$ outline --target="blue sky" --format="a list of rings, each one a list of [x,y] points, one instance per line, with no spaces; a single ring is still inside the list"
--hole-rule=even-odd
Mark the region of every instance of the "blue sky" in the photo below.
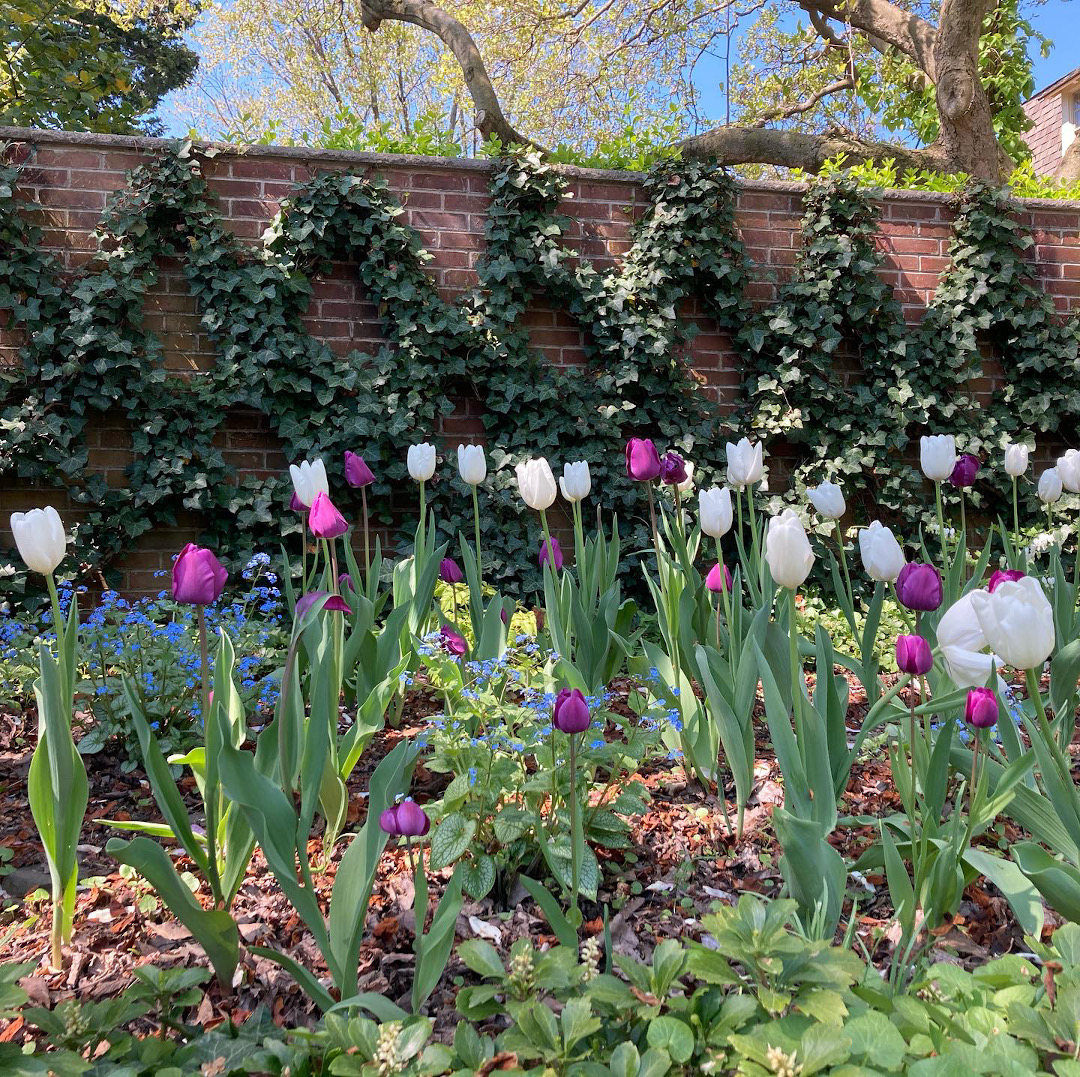
[[[1044,4],[1032,9],[1027,15],[1035,29],[1053,41],[1053,47],[1049,56],[1044,58],[1040,55],[1034,56],[1034,70],[1036,89],[1041,89],[1080,64],[1080,0],[1047,0]],[[717,58],[706,58],[698,66],[694,80],[702,93],[703,113],[720,120],[724,114],[724,95],[721,88],[723,73],[723,61]],[[164,99],[159,114],[165,123],[167,136],[186,136],[188,128],[174,110],[170,96]],[[189,36],[191,46],[198,52],[198,27]]]

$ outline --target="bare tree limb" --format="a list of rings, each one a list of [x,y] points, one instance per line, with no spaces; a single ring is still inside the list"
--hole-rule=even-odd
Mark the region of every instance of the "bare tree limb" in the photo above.
[[[1074,138],[1064,153],[1055,173],[1055,177],[1060,180],[1070,182],[1075,182],[1080,179],[1080,138]]]
[[[369,31],[376,32],[383,20],[399,21],[416,25],[438,36],[453,53],[461,69],[463,78],[475,105],[475,125],[485,138],[493,136],[506,143],[537,146],[532,140],[518,132],[505,117],[480,52],[472,36],[461,22],[429,0],[361,0],[362,23]]]
[[[688,138],[678,145],[689,156],[714,157],[720,162],[728,165],[759,163],[798,169],[812,173],[818,173],[828,160],[844,153],[850,163],[877,162],[892,159],[901,169],[916,168],[944,168],[947,163],[939,148],[914,149],[891,143],[870,142],[838,134],[818,134],[789,130],[725,126]]]
[[[800,4],[809,14],[812,10],[827,18],[849,24],[857,29],[894,47],[909,57],[934,79],[933,55],[937,32],[931,23],[887,0],[851,0],[847,4],[840,0],[799,0]]]
[[[756,118],[753,126],[759,126],[770,120],[785,119],[801,114],[810,110],[826,97],[841,91],[854,88],[854,81],[849,74],[821,88],[802,101],[788,105],[780,106],[765,111]]]

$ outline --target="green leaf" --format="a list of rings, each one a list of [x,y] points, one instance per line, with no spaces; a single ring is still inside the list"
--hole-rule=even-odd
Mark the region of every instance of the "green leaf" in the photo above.
[[[663,1050],[677,1063],[684,1064],[692,1057],[694,1050],[694,1036],[690,1027],[679,1019],[668,1016],[658,1016],[651,1020],[646,1031],[646,1038],[650,1047]]]
[[[454,812],[444,817],[435,828],[431,836],[429,866],[431,870],[438,870],[453,863],[466,852],[476,833],[477,823],[474,818],[467,819],[462,813]]]

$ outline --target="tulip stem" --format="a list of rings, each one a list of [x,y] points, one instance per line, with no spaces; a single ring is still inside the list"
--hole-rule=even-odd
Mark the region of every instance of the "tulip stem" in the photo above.
[[[733,657],[735,648],[735,637],[731,615],[731,600],[727,574],[724,571],[722,555],[721,541],[718,536],[715,540],[717,562],[721,567],[721,575],[722,591],[725,614],[725,620],[728,632],[728,644],[727,651],[729,660]],[[717,631],[717,644],[719,650],[720,644],[719,615],[719,605],[718,603],[717,616],[718,620]]]
[[[217,860],[217,831],[218,815],[216,799],[218,794],[208,790],[205,805],[207,859],[209,879],[217,908],[222,896],[222,892]],[[197,615],[200,649],[201,679],[201,713],[204,737],[210,712],[210,680],[207,630],[204,606],[199,605]]]
[[[791,677],[792,705],[792,713],[797,738],[800,748],[806,748],[802,730],[802,710],[801,706],[802,686],[802,670],[798,654],[798,637],[796,617],[795,594],[794,590],[786,589],[788,597],[788,619],[789,653]],[[819,676],[828,676],[832,671],[819,671]]]
[[[419,486],[419,499],[420,523],[418,535],[420,540],[419,544],[422,550],[426,550],[426,494],[425,481],[420,479]],[[418,554],[414,551],[414,558]]]
[[[854,615],[854,601],[853,590],[846,555],[845,544],[842,529],[838,518],[834,522],[842,569],[846,587],[848,602]],[[856,646],[859,641],[856,639]]]
[[[961,540],[963,541],[964,555],[964,561],[961,567],[961,583],[966,582],[967,565],[966,560],[967,539],[966,524],[966,500],[963,487],[960,492],[961,526]],[[958,539],[957,550],[959,551],[961,547]]]
[[[365,565],[365,590],[369,589],[370,584],[368,579],[371,569],[370,550],[369,527],[369,514],[366,493],[366,486],[361,486],[362,514],[364,537]]]
[[[975,727],[974,732],[973,754],[971,778],[968,794],[969,818],[969,826],[974,820],[975,794],[978,770],[980,736],[981,730]]]
[[[761,576],[761,560],[758,533],[756,523],[756,513],[753,492],[753,482],[747,484],[746,488],[751,534],[751,547],[754,566],[758,576],[759,584],[762,583]]]
[[[578,830],[577,775],[577,744],[578,734],[570,733],[569,738],[570,793],[569,809],[571,837],[571,922],[577,927],[578,896],[580,880],[580,853],[579,846],[583,841],[583,836],[579,838]]]
[[[592,596],[591,580],[588,576],[584,547],[583,520],[581,501],[576,499],[572,504],[573,518],[575,537],[575,561],[579,585],[583,596],[587,594],[590,600]]]
[[[652,481],[648,481],[647,485],[650,519],[654,550],[659,571],[659,547],[657,521],[655,509],[655,501]]]
[[[939,526],[939,535],[943,565],[943,570],[947,575],[948,569],[948,555],[944,519],[941,485],[941,481],[935,481],[936,506]]]
[[[474,517],[474,534],[476,554],[477,577],[481,603],[483,595],[481,541],[480,518],[478,502],[477,484],[470,484]]]
[[[1019,525],[1018,502],[1017,477],[1011,476],[1012,492],[1013,522],[1013,538],[1014,552],[1017,562],[1019,562]],[[1019,564],[1013,566],[1015,569]]]

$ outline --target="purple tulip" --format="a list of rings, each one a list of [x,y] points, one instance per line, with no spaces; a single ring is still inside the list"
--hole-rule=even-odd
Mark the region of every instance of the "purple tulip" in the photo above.
[[[308,510],[306,506],[299,499],[294,489],[291,494],[289,506],[290,510],[297,512],[307,512]]]
[[[686,481],[688,477],[684,460],[677,452],[669,451],[661,458],[659,476],[663,483],[669,485],[677,485]]]
[[[705,583],[708,589],[714,593],[731,592],[732,578],[728,567],[719,562],[708,572]]]
[[[355,593],[356,589],[354,582],[350,574],[346,572],[340,574],[338,578],[338,583],[339,591],[343,591],[347,589]]]
[[[965,708],[965,721],[972,726],[980,729],[992,727],[998,721],[998,705],[994,690],[985,687],[971,688],[967,696]]]
[[[630,438],[627,443],[625,450],[626,472],[629,478],[640,481],[654,481],[660,474],[661,466],[659,457],[654,444],[651,439]]]
[[[344,455],[346,481],[350,487],[359,488],[372,484],[376,479],[362,457],[347,450]]]
[[[456,584],[462,582],[464,577],[462,571],[455,561],[451,558],[443,558],[440,563],[439,572],[439,578],[444,582],[450,584]]]
[[[328,600],[322,609],[350,613],[350,608],[342,597],[323,591],[313,591],[303,595],[296,601],[295,616],[298,621],[318,602],[329,595]]]
[[[346,533],[348,529],[348,523],[325,493],[319,492],[316,497],[310,509],[308,522],[310,530],[316,538],[325,539],[333,539]]]
[[[958,458],[948,481],[955,487],[962,488],[970,487],[974,482],[980,467],[980,462],[977,457],[970,454],[962,454]]]
[[[564,564],[564,558],[557,538],[551,537],[550,541],[552,558],[554,563],[554,567],[557,571],[562,569]],[[548,540],[542,540],[538,562],[541,567],[548,563]]]
[[[509,616],[505,607],[500,610],[500,618],[503,624],[509,626]]]
[[[1024,577],[1025,573],[1015,569],[1010,569],[1006,570],[997,570],[991,576],[988,583],[988,591],[993,593],[999,585],[1005,582],[1014,582]]]
[[[934,566],[926,563],[910,562],[902,568],[896,580],[895,587],[897,598],[906,608],[917,611],[934,611],[940,606],[943,598],[942,578]]]
[[[929,642],[923,636],[902,634],[897,636],[896,645],[896,659],[898,667],[902,672],[914,675],[922,675],[929,671],[933,664],[933,658]]]
[[[555,728],[567,734],[577,734],[585,731],[590,725],[591,717],[586,699],[580,690],[563,688],[558,694],[553,710],[553,724]]]
[[[172,572],[172,593],[175,600],[182,603],[205,606],[216,602],[223,592],[228,576],[226,569],[222,566],[212,551],[189,542],[174,561]]]
[[[430,820],[426,813],[410,799],[385,810],[379,815],[379,827],[390,836],[419,837],[426,835],[430,828]]]
[[[443,644],[449,653],[458,656],[466,655],[468,648],[466,640],[448,624],[444,624],[441,628],[441,634],[443,638]]]

